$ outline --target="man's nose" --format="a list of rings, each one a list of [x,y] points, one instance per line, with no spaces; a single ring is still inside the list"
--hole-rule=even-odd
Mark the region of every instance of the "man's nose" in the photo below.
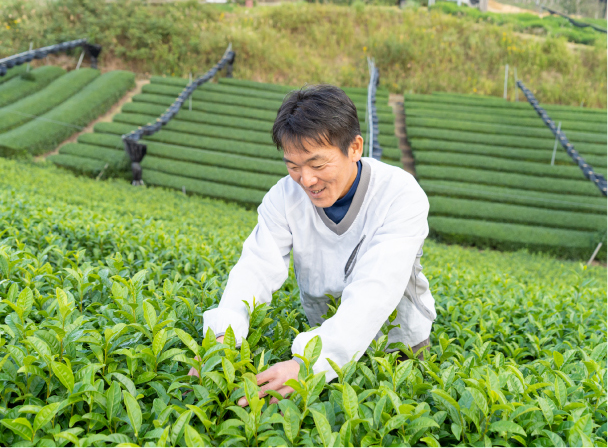
[[[314,172],[310,169],[304,168],[301,173],[301,181],[303,186],[307,188],[314,186],[318,181],[318,180]]]

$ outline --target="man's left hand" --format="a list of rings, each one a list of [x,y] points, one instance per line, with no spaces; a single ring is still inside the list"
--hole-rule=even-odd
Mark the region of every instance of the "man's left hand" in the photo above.
[[[266,370],[256,375],[257,384],[261,386],[260,398],[267,396],[266,390],[271,390],[275,391],[284,397],[288,394],[294,391],[291,387],[285,386],[284,383],[290,379],[295,379],[297,380],[300,368],[300,364],[294,360],[290,360],[275,364]],[[246,397],[242,397],[237,404],[244,407],[248,405]],[[274,396],[270,401],[270,404],[277,403],[279,402]]]

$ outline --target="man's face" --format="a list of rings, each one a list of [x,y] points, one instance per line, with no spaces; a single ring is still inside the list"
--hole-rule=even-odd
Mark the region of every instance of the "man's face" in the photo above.
[[[337,146],[317,146],[313,144],[305,145],[308,152],[300,151],[290,151],[286,149],[284,153],[284,158],[290,177],[302,187],[315,206],[323,208],[329,207],[346,194],[357,176],[357,163],[361,158],[363,147],[363,140],[361,136],[357,136],[349,148],[349,153],[347,157]]]

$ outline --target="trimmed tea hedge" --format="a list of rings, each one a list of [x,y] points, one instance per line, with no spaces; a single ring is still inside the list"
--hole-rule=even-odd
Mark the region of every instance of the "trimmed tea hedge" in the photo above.
[[[228,185],[180,176],[175,174],[168,174],[150,169],[143,170],[143,179],[146,184],[171,188],[181,190],[185,189],[187,193],[194,193],[210,197],[218,198],[247,204],[256,205],[260,204],[265,194],[265,191]]]
[[[98,176],[104,169],[106,162],[98,159],[93,159],[86,157],[77,156],[69,154],[56,154],[48,157],[48,160],[58,166],[69,169],[76,172],[90,176]]]
[[[454,166],[472,168],[476,168],[501,172],[528,174],[535,176],[540,176],[548,178],[569,179],[579,180],[584,183],[589,183],[578,167],[571,164],[570,166],[562,165],[551,166],[549,163],[540,163],[510,160],[495,157],[491,157],[476,155],[465,155],[442,152],[426,151],[416,152],[416,162],[426,166],[430,165],[437,166]]]
[[[444,119],[421,117],[408,117],[408,126],[415,127],[419,127],[445,129],[460,131],[468,131],[486,134],[522,137],[531,137],[551,140],[555,142],[555,138],[550,129],[546,126],[535,128],[498,124],[493,124],[474,122],[467,122],[457,116],[451,119]],[[567,133],[568,137],[576,146],[579,142],[594,143],[600,143],[605,146],[607,141],[606,137],[606,133],[591,133],[585,132],[569,131],[564,128]],[[544,123],[539,119],[539,123]]]
[[[65,70],[59,67],[53,66],[45,66],[31,70],[30,74],[34,79],[28,79],[21,76],[16,76],[4,83],[0,85],[0,107],[4,107],[24,98],[42,89],[56,79],[65,74]]]
[[[500,223],[449,217],[429,216],[430,235],[440,241],[503,250],[516,250],[525,247],[532,251],[548,252],[563,257],[579,258],[587,259],[599,241],[597,233],[505,223]],[[602,247],[602,253],[599,254],[600,258],[605,259],[606,255]]]
[[[134,86],[134,73],[122,71],[112,71],[100,76],[90,83],[86,87],[66,101],[40,117],[19,127],[0,135],[0,154],[19,154],[28,153],[36,155],[52,150],[60,143],[95,118],[104,112],[130,89]]]
[[[108,173],[123,172],[127,171],[130,165],[130,161],[124,150],[91,145],[80,143],[69,143],[60,147],[59,154],[62,155],[71,155],[89,159],[100,160],[108,164],[107,169]]]
[[[148,140],[194,148],[198,148],[216,151],[221,151],[231,153],[276,160],[282,160],[282,154],[275,147],[268,145],[258,145],[249,143],[230,140],[206,137],[167,130],[161,130],[161,131],[147,138]],[[99,123],[95,125],[95,132],[99,132],[120,135],[130,132],[134,126],[120,123]]]
[[[538,116],[531,107],[520,109],[513,109],[506,107],[502,108],[494,107],[477,107],[473,105],[449,104],[441,102],[434,102],[430,103],[426,102],[406,100],[405,105],[406,110],[413,109],[419,110],[420,109],[442,111],[454,113],[466,113],[496,115],[505,115],[513,117],[535,118],[539,119]],[[552,109],[549,113],[552,118],[557,121],[572,121],[576,122],[583,121],[596,124],[606,124],[606,118],[595,114],[586,114],[584,115],[573,112],[566,112]],[[544,108],[548,106],[543,104]]]
[[[146,156],[142,162],[142,167],[144,171],[151,170],[197,179],[216,182],[220,184],[224,184],[250,188],[266,192],[279,181],[282,176],[254,173],[246,171],[229,169],[199,164],[195,164],[152,156]]]
[[[21,75],[21,74],[26,72],[27,68],[28,67],[24,64],[13,67],[14,68],[8,69],[5,75],[0,77],[0,84],[2,84],[17,76]]]
[[[408,137],[415,138],[425,138],[483,144],[542,150],[551,152],[553,150],[554,140],[541,138],[496,135],[471,132],[448,130],[418,127],[407,128],[407,133]],[[602,145],[590,143],[576,143],[575,147],[582,155],[589,154],[606,155],[606,145]]]
[[[547,128],[543,121],[535,114],[530,117],[499,114],[464,113],[459,110],[450,110],[446,108],[434,109],[416,108],[408,104],[407,109],[407,120],[410,125],[412,118],[425,117],[443,119],[451,119],[455,118],[461,121],[484,123],[490,123],[523,127],[524,126],[534,128]],[[588,122],[578,121],[562,121],[562,129],[569,134],[570,130],[584,132],[606,134],[607,128],[605,123]]]
[[[519,188],[529,190],[562,193],[566,199],[569,195],[580,195],[599,196],[599,192],[595,186],[590,182],[563,179],[547,178],[518,174],[457,167],[425,165],[416,165],[416,172],[420,179],[428,179],[447,180],[476,183],[497,186]]]
[[[76,71],[72,71],[60,77],[52,82],[44,89],[10,105],[0,109],[0,133],[4,132],[30,121],[36,116],[40,116],[68,99],[80,90],[98,76],[100,71],[88,68],[84,68]]]
[[[420,184],[428,195],[434,195],[488,201],[496,203],[503,203],[574,212],[581,212],[605,215],[607,211],[606,200],[600,197],[595,197],[542,192],[512,188],[499,187],[458,181],[436,180],[421,180]]]
[[[447,141],[443,140],[424,139],[410,138],[411,147],[415,148],[417,158],[422,152],[429,151],[442,151],[462,154],[463,159],[466,158],[466,154],[472,154],[492,156],[498,158],[540,162],[542,163],[549,164],[552,156],[552,151],[543,151],[488,145]],[[585,155],[585,159],[588,163],[602,171],[602,167],[606,167],[607,157],[596,155]],[[557,151],[555,160],[557,164],[563,164],[572,166],[572,160],[568,154],[564,151]]]
[[[434,216],[445,216],[457,218],[480,219],[492,221],[540,226],[558,228],[563,228],[582,231],[597,231],[606,229],[606,215],[593,214],[568,211],[548,210],[548,209],[475,200],[460,199],[452,197],[432,196],[429,198],[430,204],[430,213]]]

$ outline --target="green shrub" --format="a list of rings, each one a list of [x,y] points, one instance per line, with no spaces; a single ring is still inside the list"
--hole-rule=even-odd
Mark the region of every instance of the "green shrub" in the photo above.
[[[81,143],[67,143],[60,148],[59,153],[61,155],[70,155],[102,161],[108,164],[105,173],[109,175],[116,173],[127,171],[130,166],[130,160],[124,150],[90,145]]]
[[[604,215],[565,211],[551,210],[535,207],[490,202],[486,201],[462,199],[452,197],[430,196],[430,216],[444,216],[458,218],[477,219],[496,222],[522,224],[552,228],[563,228],[581,231],[606,231],[606,219]]]
[[[89,144],[95,146],[101,146],[111,148],[117,150],[124,149],[124,145],[122,139],[120,135],[115,135],[97,132],[93,133],[87,133],[81,134],[78,138],[78,143]]]
[[[444,92],[435,92],[431,95],[413,94],[405,94],[405,101],[417,101],[444,104],[448,104],[472,106],[477,106],[496,109],[509,110],[533,110],[531,105],[527,101],[511,102],[498,97],[484,97],[472,95],[467,95]],[[568,106],[545,104],[540,105],[549,113],[566,113],[596,121],[606,122],[606,109],[596,109]]]
[[[34,155],[41,154],[52,149],[79,129],[104,112],[130,89],[134,86],[134,77],[133,73],[122,71],[113,71],[100,76],[79,92],[66,101],[45,114],[41,118],[27,123],[19,127],[0,135],[0,153],[21,153],[28,152]],[[58,126],[57,122],[65,124]]]
[[[6,74],[4,76],[0,77],[0,84],[4,83],[13,78],[20,75],[25,72],[26,72],[27,67],[25,64],[17,66],[7,70]]]
[[[537,128],[547,128],[545,124],[539,117],[535,115],[528,118],[523,116],[515,115],[484,113],[474,113],[477,109],[472,109],[473,112],[465,113],[457,108],[446,108],[430,109],[408,106],[406,110],[406,121],[408,125],[413,117],[427,117],[451,119],[456,118],[461,121],[477,122],[481,122]],[[578,121],[562,121],[562,128],[567,132],[571,132],[569,130],[596,133],[607,133],[607,127],[605,123],[588,122]]]
[[[552,157],[552,151],[542,151],[531,149],[521,149],[508,147],[456,142],[439,140],[411,138],[410,143],[416,157],[421,153],[425,151],[434,151],[451,152],[461,154],[471,154],[484,155],[508,159],[539,162],[549,164]],[[607,159],[605,156],[591,155],[585,155],[584,157],[587,163],[599,169],[606,166]],[[572,158],[562,149],[557,150],[555,160],[556,164],[573,165]]]
[[[281,160],[283,156],[276,148],[269,145],[261,145],[231,140],[205,137],[197,135],[163,130],[145,139],[152,141],[178,145],[185,147],[205,149],[257,157],[268,159]],[[133,126],[120,123],[99,123],[94,126],[96,132],[120,135],[126,134],[133,130]]]
[[[422,166],[428,165],[441,166],[455,166],[488,170],[507,173],[518,173],[551,178],[570,179],[578,180],[582,182],[590,182],[584,176],[580,168],[576,165],[571,164],[570,166],[561,165],[553,166],[547,163],[541,163],[509,160],[500,158],[466,154],[466,155],[446,152],[422,151],[415,154],[416,163]]]
[[[282,176],[288,175],[284,162],[230,154],[223,152],[218,152],[189,148],[162,143],[146,141],[147,149],[147,156],[154,156],[182,161],[192,162],[198,164],[227,168],[249,172],[270,174]]]
[[[582,195],[597,196],[601,194],[598,188],[589,181],[580,181],[574,180],[536,177],[522,174],[506,173],[475,169],[455,167],[441,166],[416,165],[416,174],[422,180],[447,180],[476,183],[488,185],[507,187],[549,192],[560,193],[566,198],[570,195]]]
[[[507,147],[531,149],[552,152],[554,144],[554,140],[537,138],[482,134],[475,132],[457,131],[428,128],[408,127],[407,132],[408,138],[427,138],[437,140],[444,140],[480,144],[503,146]],[[597,144],[587,143],[578,143],[574,145],[577,151],[584,156],[588,154],[606,155],[606,146]]]
[[[238,351],[228,335],[222,347],[211,336],[204,340],[202,313],[218,305],[230,271],[241,255],[243,241],[256,224],[257,213],[239,206],[156,188],[134,188],[122,181],[98,182],[65,174],[56,169],[0,159],[0,206],[2,242],[0,248],[1,302],[2,340],[2,398],[7,401],[23,392],[32,395],[2,408],[1,446],[72,444],[82,446],[128,444],[225,446],[234,445],[311,446],[336,444],[410,446],[426,444],[440,446],[508,443],[509,434],[523,440],[522,446],[604,444],[602,407],[606,352],[605,268],[538,255],[475,250],[425,241],[423,262],[436,302],[437,316],[431,335],[431,346],[423,361],[395,359],[402,353],[386,354],[387,342],[377,341],[357,360],[342,366],[339,379],[330,383],[301,371],[307,388],[314,391],[304,399],[305,388],[273,406],[263,397],[259,409],[234,407],[242,394],[258,394],[258,385],[249,382],[253,374],[271,364],[293,358],[289,348],[296,334],[310,330],[300,303],[295,271],[290,266],[287,280],[267,306],[254,310],[248,340]],[[554,231],[547,235],[546,229],[481,222],[492,244],[503,234],[522,238],[505,242],[519,248],[524,240],[560,251],[564,249],[549,243],[584,240],[585,232]],[[264,193],[147,171],[147,184],[162,183],[175,189],[249,199],[254,206]],[[470,228],[472,220],[431,218],[431,229]],[[201,380],[187,374],[198,354],[206,365]],[[259,421],[256,433],[247,431],[249,418]],[[315,347],[311,343],[304,358],[313,363]],[[463,426],[461,437],[454,436],[455,425]],[[569,426],[577,418],[586,425]],[[355,414],[365,421],[355,426]],[[476,424],[485,421],[485,431]]]
[[[383,158],[385,158],[393,160],[400,161],[402,157],[402,153],[400,149],[399,148],[383,147],[382,146],[383,152]]]
[[[492,107],[488,107],[454,104],[438,102],[425,102],[410,100],[406,100],[404,107],[405,107],[406,117],[409,110],[423,110],[434,111],[451,114],[454,116],[461,113],[474,114],[484,114],[490,116],[496,116],[500,117],[505,116],[514,119],[519,117],[537,120],[542,123],[542,121],[531,106],[527,109],[517,109]],[[568,112],[551,112],[550,117],[557,122],[579,122],[583,121],[595,126],[602,126],[606,125],[606,117],[598,116],[591,114],[585,114],[585,115]]]
[[[144,172],[149,169],[175,175],[224,184],[250,188],[266,192],[277,183],[282,176],[254,173],[246,171],[223,168],[212,166],[180,161],[152,156],[146,156],[143,160],[141,165]]]
[[[191,97],[196,100],[225,105],[241,106],[273,111],[275,115],[281,105],[281,101],[249,97],[242,97],[238,95],[211,92],[202,88],[194,91]],[[142,87],[142,92],[152,94],[169,96],[175,99],[180,94],[183,89],[173,86],[158,84],[147,84]],[[378,117],[380,122],[389,123],[393,123],[392,109],[388,106],[384,107],[378,106]],[[366,106],[365,103],[355,104],[359,114],[364,114]]]
[[[58,78],[42,90],[26,97],[4,108],[0,109],[0,133],[4,132],[23,124],[31,120],[36,116],[40,116],[68,99],[99,75],[99,71],[88,68],[84,68],[79,70],[70,72]]]
[[[606,201],[603,197],[590,196],[564,195],[560,193],[550,193],[514,188],[508,188],[457,181],[431,180],[421,180],[420,185],[428,195],[436,195],[495,202],[500,203],[520,205],[572,212],[581,212],[605,215],[607,211]]]
[[[496,124],[492,124],[464,121],[457,117],[450,119],[444,119],[421,117],[413,117],[409,116],[407,120],[408,129],[420,127],[435,128],[445,130],[468,131],[483,134],[538,138],[555,141],[555,137],[548,127],[538,128],[532,128],[523,126],[519,126]],[[586,133],[574,131],[567,131],[564,129],[569,140],[575,144],[581,142],[606,144],[606,133]]]
[[[440,241],[502,250],[514,250],[525,248],[531,251],[537,251],[565,255],[576,258],[585,258],[590,256],[599,241],[598,234],[591,232],[586,232],[504,223],[499,223],[476,220],[445,217],[431,217],[429,219],[430,235]],[[601,259],[606,259],[606,252],[598,254]]]
[[[257,205],[261,203],[265,193],[264,191],[249,188],[245,188],[201,180],[172,174],[168,174],[150,169],[143,169],[143,179],[147,184],[183,190],[184,188],[187,193],[194,193],[210,197],[228,200],[248,204]]]
[[[48,157],[47,160],[63,168],[66,168],[79,173],[94,177],[98,176],[104,169],[106,162],[96,159],[69,154],[55,154]]]
[[[39,68],[34,69],[30,72],[34,78],[33,80],[26,79],[21,76],[16,76],[4,83],[0,85],[0,107],[4,107],[24,98],[44,88],[54,80],[65,74],[65,70],[59,67],[51,66],[44,66]]]

